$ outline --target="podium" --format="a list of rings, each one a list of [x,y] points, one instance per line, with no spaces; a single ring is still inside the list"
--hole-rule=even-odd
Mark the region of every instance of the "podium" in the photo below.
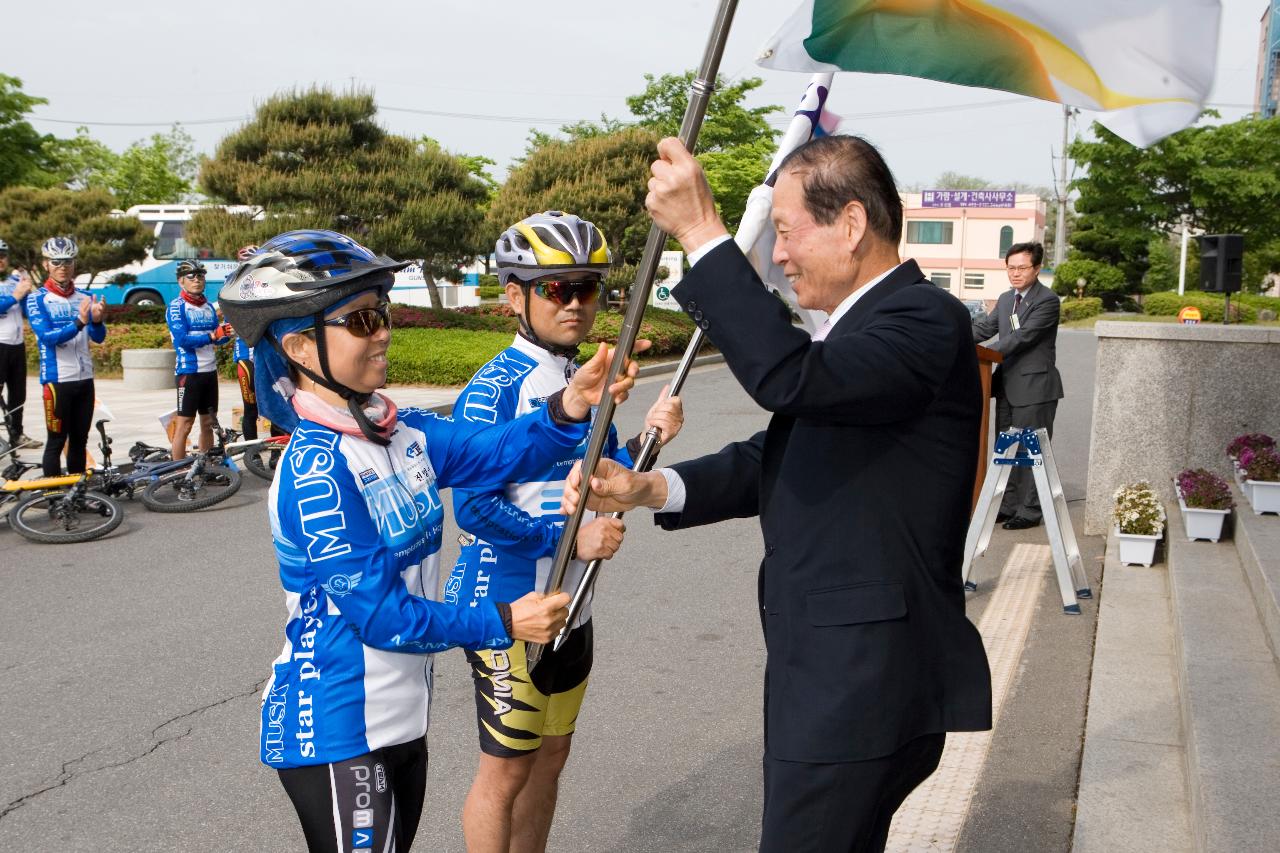
[[[979,441],[977,469],[971,503],[971,512],[976,508],[985,480],[991,454],[991,448],[989,440],[992,404],[992,376],[995,365],[1003,362],[1003,354],[982,345],[976,345],[978,359],[983,401],[981,425]]]

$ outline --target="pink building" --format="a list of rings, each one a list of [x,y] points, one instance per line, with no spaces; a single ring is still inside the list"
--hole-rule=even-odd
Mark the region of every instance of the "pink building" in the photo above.
[[[899,248],[902,257],[916,260],[927,277],[959,298],[993,301],[1009,287],[1003,258],[1008,247],[1018,242],[1044,241],[1046,202],[1037,195],[1017,193],[1012,190],[927,190],[923,192],[901,194],[904,206],[903,240]]]

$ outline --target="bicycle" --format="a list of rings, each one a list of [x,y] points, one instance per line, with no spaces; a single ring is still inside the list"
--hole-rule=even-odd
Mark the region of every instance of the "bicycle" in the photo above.
[[[259,440],[256,444],[247,446],[243,452],[242,461],[246,470],[267,481],[272,481],[280,459],[290,439],[288,433]]]
[[[171,513],[195,511],[215,505],[234,495],[240,489],[241,477],[232,458],[226,454],[226,446],[239,435],[234,430],[225,430],[215,424],[217,443],[209,452],[198,452],[180,460],[171,460],[164,449],[137,442],[129,452],[133,465],[127,470],[112,464],[110,449],[113,441],[107,434],[104,418],[95,423],[101,437],[100,446],[104,460],[102,468],[94,472],[94,485],[100,491],[113,497],[125,496],[132,499],[137,493],[148,510]]]
[[[75,474],[26,480],[19,479],[23,474],[40,467],[39,463],[23,462],[14,458],[5,468],[3,481],[0,485],[0,507],[16,501],[7,514],[10,526],[21,535],[32,541],[45,544],[69,544],[97,539],[116,529],[123,521],[124,509],[111,497],[89,488],[90,480],[88,474]]]

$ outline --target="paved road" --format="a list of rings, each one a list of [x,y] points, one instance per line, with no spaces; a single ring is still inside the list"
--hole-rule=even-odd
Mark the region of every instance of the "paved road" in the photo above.
[[[279,645],[284,613],[263,509],[264,485],[249,477],[241,493],[220,507],[188,516],[160,516],[131,505],[124,525],[108,539],[77,546],[35,546],[0,528],[0,828],[0,850],[117,851],[301,849],[301,833],[274,775],[257,763],[257,697]],[[663,534],[644,513],[634,515],[625,553],[608,568],[597,604],[597,664],[564,788],[552,849],[574,851],[730,851],[754,849],[759,812],[760,700],[763,649],[753,600],[761,540],[754,521],[740,521],[692,532]],[[961,847],[972,850],[1068,850],[1095,605],[1081,617],[1063,617],[1052,585],[1045,586],[1015,689],[1006,706]],[[463,851],[458,814],[476,762],[472,694],[462,655],[439,656],[431,735],[431,769],[419,847]],[[668,460],[709,452],[764,425],[766,419],[721,367],[698,370],[688,389],[688,427]],[[1070,396],[1060,413],[1057,445],[1069,497],[1083,496],[1094,338],[1064,331],[1059,348]],[[982,587],[972,600],[971,618],[979,619],[1012,542],[1044,542],[1042,530],[1000,535],[974,572]],[[624,431],[634,431],[663,380],[647,380],[619,417]],[[457,550],[447,532],[444,566]],[[1097,542],[1085,542],[1088,557],[1099,553]]]

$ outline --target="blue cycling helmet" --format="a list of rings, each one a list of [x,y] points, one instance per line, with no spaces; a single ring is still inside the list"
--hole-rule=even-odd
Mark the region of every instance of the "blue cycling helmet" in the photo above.
[[[321,315],[328,309],[349,296],[367,289],[379,288],[385,296],[394,283],[394,273],[412,264],[380,256],[348,237],[333,231],[316,229],[285,232],[261,245],[226,278],[218,298],[226,318],[250,347],[256,345],[273,321]]]
[[[42,246],[42,254],[44,258],[52,260],[65,260],[74,259],[78,253],[78,248],[74,239],[69,236],[57,236],[48,239]]]
[[[342,385],[333,377],[327,354],[325,312],[363,291],[376,289],[384,298],[394,284],[394,273],[410,265],[375,253],[348,237],[337,232],[319,229],[291,231],[274,237],[251,254],[227,277],[217,300],[226,318],[248,346],[255,347],[263,340],[287,366],[342,397],[366,437],[379,444],[389,444],[363,413],[363,406],[371,396]],[[288,331],[311,331],[316,343],[320,374],[288,358],[278,338],[283,337]]]

